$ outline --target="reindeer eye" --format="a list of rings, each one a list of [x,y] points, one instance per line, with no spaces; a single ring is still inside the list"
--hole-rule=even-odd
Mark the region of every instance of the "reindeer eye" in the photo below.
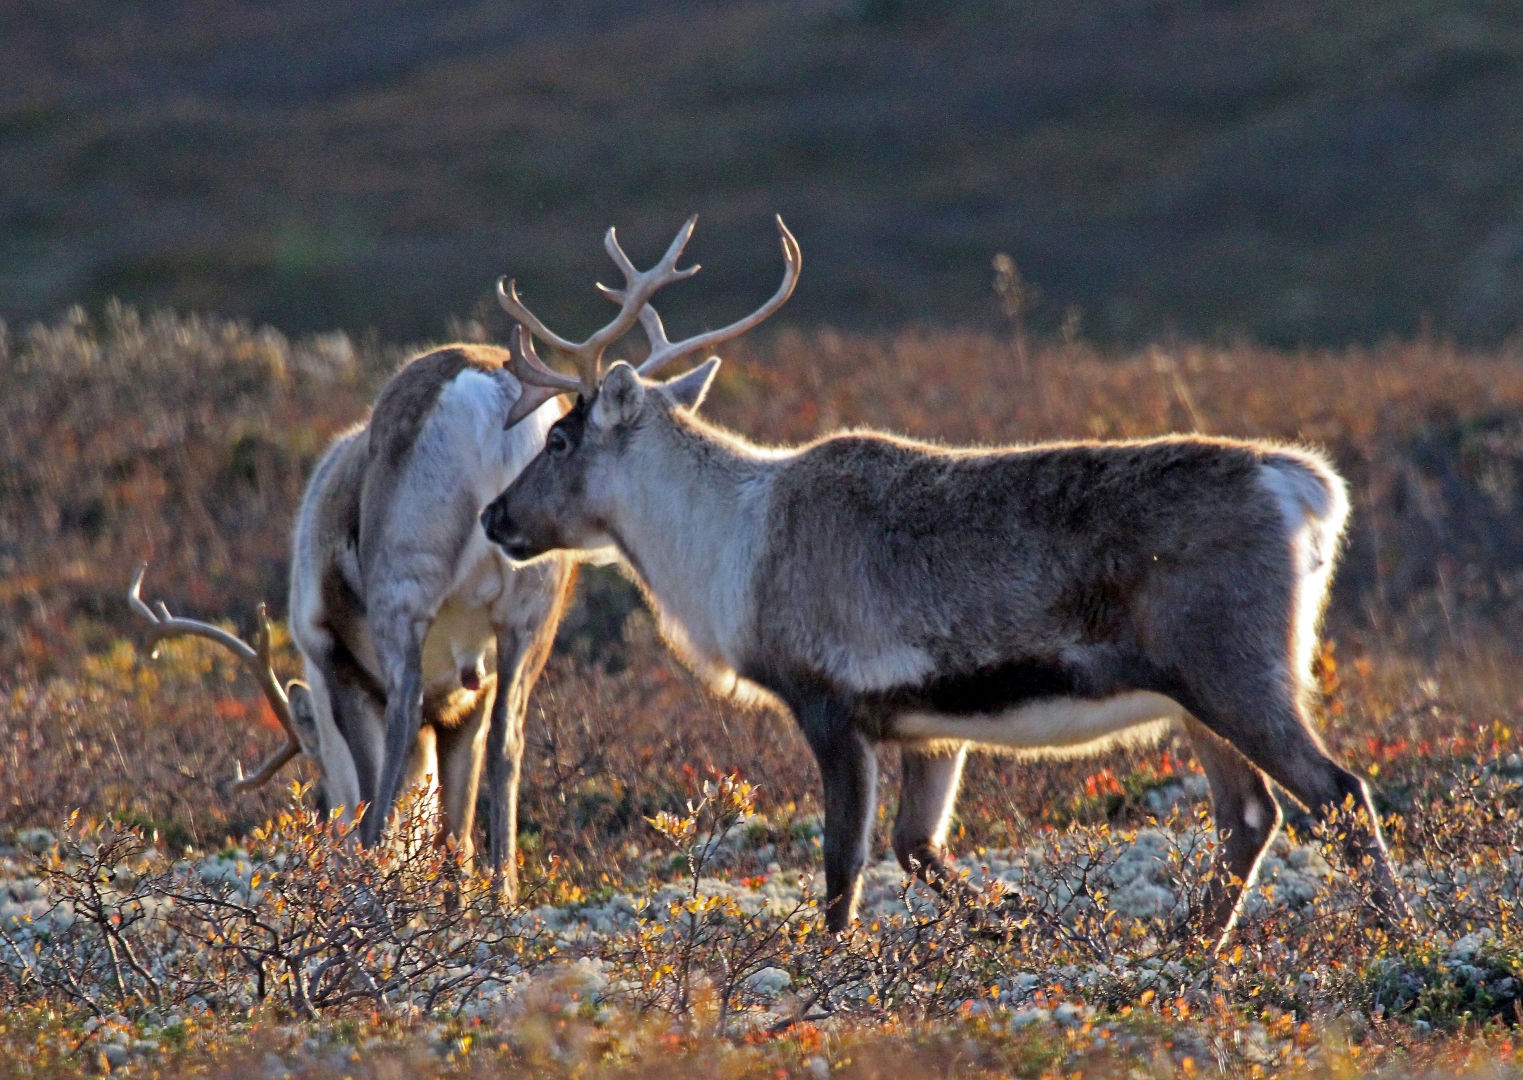
[[[546,451],[551,457],[560,458],[566,456],[572,448],[571,441],[563,431],[554,427],[548,434],[546,444]]]

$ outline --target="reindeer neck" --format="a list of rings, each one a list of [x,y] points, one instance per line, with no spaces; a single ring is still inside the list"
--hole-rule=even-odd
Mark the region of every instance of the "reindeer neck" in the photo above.
[[[616,527],[620,546],[657,604],[664,630],[674,646],[703,668],[731,667],[737,663],[750,629],[741,622],[752,607],[748,600],[755,565],[765,533],[764,522],[774,468],[785,453],[757,449],[729,434],[685,417],[663,416],[642,434]]]

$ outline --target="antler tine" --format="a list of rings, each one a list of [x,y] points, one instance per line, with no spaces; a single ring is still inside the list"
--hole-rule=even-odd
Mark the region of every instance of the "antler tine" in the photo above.
[[[576,354],[583,346],[561,337],[548,329],[541,320],[528,309],[516,292],[516,281],[501,277],[498,281],[496,289],[500,305],[521,324],[527,326],[531,332],[552,346],[568,353]],[[508,285],[504,289],[504,281]]]
[[[645,272],[637,271],[618,243],[615,228],[610,228],[605,236],[604,248],[626,277],[625,290],[616,290],[598,283],[597,288],[608,299],[625,304],[632,291],[638,288],[647,288],[646,299],[664,285],[693,276],[701,267],[697,264],[678,271],[675,266],[690,239],[698,219],[694,214],[685,222],[656,266]]]
[[[515,328],[514,340],[518,347],[518,352],[510,354],[509,370],[524,383],[535,386],[554,387],[565,390],[579,389],[580,383],[578,379],[550,369],[539,357],[534,347],[532,334],[526,326],[520,325]]]
[[[769,317],[787,301],[797,283],[801,268],[801,249],[779,215],[776,219],[786,266],[783,279],[778,289],[768,301],[749,315],[725,327],[673,343],[667,339],[659,314],[648,304],[640,311],[639,320],[651,344],[651,354],[637,369],[641,376],[650,376],[680,357],[712,346],[739,335]]]
[[[585,344],[589,362],[578,365],[584,377],[584,392],[590,396],[601,373],[601,357],[606,348],[630,330],[653,295],[668,284],[690,277],[700,269],[698,264],[678,271],[675,265],[692,235],[697,219],[695,214],[684,223],[659,262],[647,271],[638,271],[619,245],[615,228],[610,228],[605,236],[605,249],[624,275],[626,282],[625,289],[615,289],[598,283],[597,288],[604,297],[620,304],[620,311],[614,320],[592,335]],[[591,372],[590,386],[585,382]]]
[[[516,282],[500,278],[496,289],[501,306],[536,337],[571,356],[579,372],[576,387],[564,387],[561,392],[577,389],[590,398],[596,390],[601,373],[601,359],[607,347],[633,327],[642,308],[654,293],[667,284],[690,276],[698,270],[697,266],[679,270],[674,267],[691,236],[697,219],[694,215],[680,229],[662,259],[651,269],[643,272],[636,269],[618,243],[615,229],[610,228],[605,235],[604,248],[625,276],[625,289],[615,289],[599,284],[598,289],[606,297],[620,304],[620,312],[612,321],[580,343],[572,342],[552,332],[526,306],[516,292]],[[515,422],[533,409],[514,409]],[[540,379],[529,383],[546,389],[550,384]],[[555,375],[540,363],[541,374]],[[526,358],[525,366],[537,362]]]
[[[294,737],[288,737],[287,742],[264,761],[253,776],[243,777],[241,763],[237,768],[237,773],[229,789],[235,794],[243,794],[265,785],[289,762],[302,753],[300,745]]]
[[[172,617],[163,603],[158,603],[156,613],[140,597],[141,582],[146,573],[147,564],[142,564],[134,575],[128,595],[129,605],[151,623],[150,638],[155,644],[169,637],[193,635],[211,639],[227,648],[248,663],[258,659],[258,652],[238,637],[209,623]]]
[[[128,592],[129,606],[150,623],[149,636],[155,646],[164,639],[179,636],[199,636],[213,641],[230,650],[241,659],[259,684],[286,736],[286,744],[269,757],[253,777],[244,780],[240,770],[231,790],[240,794],[258,787],[270,780],[280,768],[302,751],[296,735],[288,698],[273,670],[271,654],[272,634],[265,605],[261,603],[257,610],[258,625],[254,647],[217,626],[196,620],[173,617],[162,602],[157,603],[157,613],[141,598],[140,589],[148,564],[141,564],[135,573]]]
[[[514,336],[517,346],[516,351],[511,351],[507,369],[520,381],[521,393],[510,410],[504,424],[505,429],[511,427],[537,409],[541,405],[559,395],[581,390],[580,379],[553,371],[542,362],[535,351],[530,331],[520,323]]]

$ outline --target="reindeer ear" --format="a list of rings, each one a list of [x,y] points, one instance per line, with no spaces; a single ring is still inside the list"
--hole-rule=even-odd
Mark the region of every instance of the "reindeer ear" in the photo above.
[[[600,384],[591,411],[591,420],[595,427],[611,429],[634,420],[644,403],[645,387],[634,369],[627,363],[621,361],[612,365]]]
[[[673,402],[677,406],[691,410],[697,409],[708,393],[721,362],[719,357],[713,356],[694,369],[663,384],[662,389]]]

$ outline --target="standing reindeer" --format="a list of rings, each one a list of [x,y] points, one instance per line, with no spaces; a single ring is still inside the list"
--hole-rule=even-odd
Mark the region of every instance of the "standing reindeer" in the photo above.
[[[359,829],[363,843],[375,845],[404,786],[431,778],[437,782],[442,831],[470,855],[478,785],[485,765],[490,798],[490,861],[509,897],[516,897],[516,809],[528,693],[545,664],[576,568],[568,557],[516,568],[485,536],[479,523],[480,510],[538,452],[548,428],[565,408],[542,397],[528,405],[521,384],[505,369],[506,349],[456,344],[410,361],[382,388],[368,421],[337,438],[319,462],[304,494],[295,530],[289,605],[291,635],[303,657],[306,679],[282,690],[269,667],[268,630],[262,611],[256,648],[205,624],[154,613],[138,598],[141,570],[129,595],[136,609],[154,622],[154,639],[187,632],[215,638],[252,666],[287,734],[287,742],[239,791],[266,781],[303,750],[321,766],[319,805],[353,814],[361,802],[370,805]]]
[[[1371,859],[1381,916],[1394,923],[1407,914],[1365,783],[1330,759],[1309,724],[1310,662],[1348,507],[1343,481],[1312,451],[1268,443],[1181,436],[1122,443],[1077,442],[991,450],[944,449],[872,432],[837,434],[796,449],[761,449],[696,417],[719,360],[663,384],[645,378],[709,341],[668,344],[653,308],[640,316],[654,351],[641,367],[580,362],[577,379],[544,372],[523,329],[514,369],[525,383],[580,393],[576,405],[550,429],[543,451],[482,515],[487,534],[516,560],[613,544],[639,575],[673,649],[722,689],[767,695],[789,707],[815,754],[824,784],[827,927],[842,930],[852,919],[876,805],[876,743],[903,745],[903,788],[892,844],[905,869],[938,872],[967,744],[1077,753],[1181,723],[1206,771],[1224,844],[1207,911],[1211,927],[1225,937],[1282,817],[1265,775],[1320,815],[1351,802],[1364,818],[1348,827],[1346,854]],[[673,269],[691,223],[653,274],[662,285],[692,272]],[[788,269],[783,296],[800,269],[798,247],[779,221]],[[534,336],[557,341],[517,304],[509,309]]]

